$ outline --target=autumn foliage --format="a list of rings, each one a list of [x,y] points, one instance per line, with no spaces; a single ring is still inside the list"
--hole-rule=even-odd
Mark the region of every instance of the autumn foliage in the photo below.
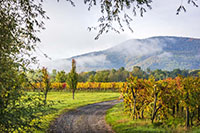
[[[153,76],[147,80],[139,79],[136,77],[130,77],[124,85],[124,86],[121,90],[123,96],[124,102],[125,111],[128,112],[133,119],[149,119],[153,122],[159,122],[174,125],[184,125],[187,127],[192,126],[199,123],[200,119],[200,77],[177,77],[174,79],[170,78],[163,80],[158,80],[157,82]]]
[[[80,91],[120,91],[123,86],[124,82],[78,82],[77,86],[77,90]],[[52,91],[70,91],[70,88],[68,84],[66,83],[64,83],[54,82],[50,84],[50,87]],[[32,83],[33,86],[26,87],[27,91],[43,91],[43,88],[45,88],[45,86],[44,82],[40,82],[36,83]]]

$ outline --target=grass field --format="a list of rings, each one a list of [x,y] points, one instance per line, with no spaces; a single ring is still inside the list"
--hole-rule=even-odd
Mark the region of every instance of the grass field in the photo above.
[[[119,97],[119,93],[113,92],[80,92],[75,94],[75,98],[73,101],[72,97],[72,93],[68,92],[49,92],[48,95],[47,100],[51,100],[55,102],[55,104],[48,110],[47,111],[47,115],[44,116],[41,120],[42,123],[41,124],[42,131],[35,131],[38,132],[44,132],[48,129],[50,122],[51,122],[57,117],[64,112],[69,111],[67,110],[75,109],[81,106],[83,106],[89,104],[105,101],[116,99]],[[32,93],[31,91],[30,93]]]
[[[185,132],[199,133],[200,132],[200,128],[199,127],[195,127],[191,129],[187,129],[187,130],[183,127],[179,127],[174,129],[168,128],[163,128],[163,125],[161,125],[157,123],[152,124],[150,120],[132,120],[130,116],[128,114],[124,113],[123,103],[119,103],[112,108],[108,110],[106,116],[106,120],[109,125],[111,125],[112,129],[117,133],[137,133],[146,132],[150,133],[159,132],[176,132],[180,133]]]

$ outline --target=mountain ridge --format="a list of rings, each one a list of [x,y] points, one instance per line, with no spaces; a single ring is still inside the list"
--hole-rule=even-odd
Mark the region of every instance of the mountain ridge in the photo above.
[[[80,54],[66,58],[60,58],[64,60],[65,59],[70,59],[78,57],[85,55],[87,55],[91,53],[99,52],[107,50],[119,45],[122,43],[123,43],[130,40],[142,40],[146,39],[155,38],[170,37],[169,38],[171,37],[176,38],[182,38],[195,39],[200,40],[200,38],[190,37],[176,36],[152,36],[154,37],[149,37],[141,39],[137,39],[133,38],[134,39],[129,39],[120,43],[115,45],[110,48],[109,48],[102,50],[95,51],[83,53],[84,54]],[[59,60],[61,59],[56,59]]]
[[[144,69],[149,68],[153,70],[155,69],[172,70],[176,68],[185,69],[200,69],[200,38],[183,37],[171,36],[154,36],[156,37],[151,37],[144,39],[130,39],[126,41],[105,50],[90,52],[68,58],[57,60],[47,64],[48,69],[55,69],[69,71],[71,67],[71,59],[74,58],[77,62],[77,68],[78,72],[87,71],[93,71],[106,69],[110,69],[114,68],[117,69],[121,67],[125,67],[126,69],[131,70],[134,65],[140,66]]]

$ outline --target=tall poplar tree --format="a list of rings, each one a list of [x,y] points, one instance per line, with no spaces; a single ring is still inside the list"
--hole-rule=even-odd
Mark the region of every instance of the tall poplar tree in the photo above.
[[[72,68],[69,74],[68,75],[67,82],[70,88],[71,90],[72,88],[73,98],[74,100],[75,89],[76,91],[78,80],[78,75],[76,71],[76,62],[73,58],[72,60]]]

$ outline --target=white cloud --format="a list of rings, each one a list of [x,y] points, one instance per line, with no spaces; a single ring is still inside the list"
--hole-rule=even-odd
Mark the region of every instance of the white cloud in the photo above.
[[[128,55],[135,56],[139,56],[148,55],[160,52],[164,51],[163,50],[163,48],[166,44],[161,41],[162,40],[156,39],[149,39],[145,41],[146,42],[139,40],[129,40],[117,46],[113,49],[110,50],[113,52],[119,52],[124,54],[125,55],[130,56]]]
[[[76,58],[75,58],[77,65],[78,66],[82,66],[86,65],[95,66],[101,64],[103,67],[105,63],[106,64],[111,63],[107,60],[106,59],[106,55],[102,54],[100,55],[94,55],[84,56]]]
[[[98,70],[106,68],[103,66],[111,64],[110,63],[110,61],[106,60],[106,55],[103,54],[99,55],[91,55],[93,54],[74,58],[76,60],[76,64],[78,72],[85,71],[87,71],[89,67],[90,71],[92,67],[96,68],[101,67]],[[67,72],[69,72],[71,69],[71,60],[67,59],[59,59],[61,60],[56,60],[44,62],[42,62],[40,67],[43,67],[44,66],[48,68],[48,71],[52,71],[54,69],[59,70],[57,71],[63,70]]]
[[[157,56],[160,58],[168,58],[173,56],[173,54],[169,52],[164,52],[159,55]]]

